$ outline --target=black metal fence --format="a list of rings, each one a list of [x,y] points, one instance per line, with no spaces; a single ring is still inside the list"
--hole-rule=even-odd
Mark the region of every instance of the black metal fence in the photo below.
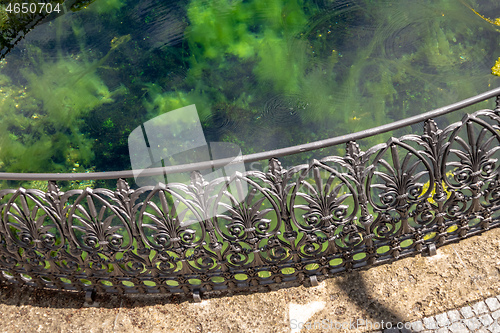
[[[499,179],[500,129],[500,88],[458,103],[407,119],[350,135],[264,153],[243,156],[238,162],[248,162],[269,159],[268,172],[250,171],[206,182],[198,170],[225,165],[229,162],[223,160],[149,170],[142,175],[191,171],[191,184],[172,183],[141,187],[132,191],[124,178],[133,176],[131,171],[88,174],[0,174],[1,179],[49,180],[47,191],[20,188],[0,191],[0,279],[10,283],[64,290],[119,293],[191,293],[198,301],[200,292],[219,290],[256,289],[284,282],[315,284],[323,278],[339,272],[381,264],[420,253],[434,253],[436,247],[474,235],[499,225],[500,191]],[[331,156],[286,169],[282,167],[277,157],[329,146],[346,143],[345,156]],[[413,124],[423,123],[422,134],[414,134],[388,140],[365,151],[360,151],[357,140]],[[94,189],[59,191],[56,181],[68,179],[101,179],[118,178],[116,190]],[[440,129],[432,118],[462,109],[497,96],[496,108],[463,115],[462,120]]]

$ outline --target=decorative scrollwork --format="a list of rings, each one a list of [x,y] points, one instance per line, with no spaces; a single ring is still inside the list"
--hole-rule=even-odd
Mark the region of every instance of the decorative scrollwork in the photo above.
[[[81,191],[69,211],[67,222],[71,237],[74,243],[83,250],[94,253],[100,251],[103,253],[121,252],[126,250],[131,247],[132,233],[131,228],[114,204],[105,199],[114,196],[113,192],[106,190],[94,190],[88,189]]]
[[[202,217],[189,201],[180,196],[178,192],[161,184],[151,192],[145,200],[140,211],[138,221],[138,227],[145,242],[150,246],[154,248],[163,250],[190,247],[194,247],[204,241],[204,236],[205,230]]]
[[[219,207],[219,213],[215,217],[217,230],[224,239],[230,241],[243,241],[253,244],[264,238],[268,239],[271,235],[275,235],[280,228],[281,224],[281,217],[280,210],[276,203],[271,196],[266,190],[250,179],[245,179],[240,175],[236,175],[230,181],[226,182],[219,192],[216,203]],[[248,190],[243,191],[243,183]],[[231,186],[233,189],[234,194],[230,192]]]
[[[357,213],[358,206],[357,197],[353,195],[355,192],[353,187],[345,177],[332,168],[317,161],[313,161],[308,169],[303,170],[295,186],[291,196],[290,205],[294,212],[291,217],[293,222],[299,229],[308,231],[315,230],[329,230],[337,226],[352,223]],[[323,180],[321,172],[326,172],[327,176],[326,182]]]
[[[372,229],[379,239],[382,238],[386,239],[408,233],[412,230],[408,222],[411,212],[415,207],[424,204],[434,190],[435,182],[434,174],[431,164],[425,159],[425,155],[405,142],[393,138],[377,152],[367,174],[367,198],[374,210],[379,213],[373,224]]]
[[[9,231],[11,237],[9,238],[20,246],[25,249],[35,249],[39,251],[55,250],[59,249],[62,245],[60,241],[63,234],[60,224],[59,217],[55,215],[48,203],[44,199],[44,192],[37,190],[26,190],[20,187],[12,196],[5,206],[3,212],[3,229]]]

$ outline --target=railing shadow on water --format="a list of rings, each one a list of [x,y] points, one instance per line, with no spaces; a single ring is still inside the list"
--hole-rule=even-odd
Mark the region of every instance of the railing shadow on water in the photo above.
[[[500,87],[469,99],[410,118],[352,134],[292,147],[227,159],[145,170],[141,176],[166,175],[179,172],[191,172],[190,184],[170,183],[131,189],[124,179],[135,176],[132,171],[62,174],[22,174],[0,173],[0,179],[48,181],[46,191],[18,188],[0,191],[0,279],[3,283],[45,289],[30,292],[35,297],[51,289],[85,293],[88,302],[96,292],[99,299],[114,294],[142,294],[167,296],[152,297],[146,302],[175,302],[188,296],[199,302],[204,295],[210,297],[266,291],[301,284],[314,286],[326,278],[344,272],[358,276],[353,270],[364,269],[414,255],[434,253],[437,247],[472,236],[499,225],[498,212],[500,208],[500,97]],[[345,156],[330,156],[301,165],[283,169],[278,159],[280,157],[345,143]],[[268,172],[248,171],[206,181],[198,171],[249,162],[269,160]],[[356,141],[417,123],[423,123],[423,133],[394,138],[362,151]],[[496,107],[464,115],[461,121],[440,129],[433,119],[496,97]],[[81,189],[64,192],[56,186],[59,180],[118,179],[116,189]],[[4,302],[14,302],[7,292]],[[384,313],[398,319],[387,308]],[[365,288],[361,280],[357,288]]]

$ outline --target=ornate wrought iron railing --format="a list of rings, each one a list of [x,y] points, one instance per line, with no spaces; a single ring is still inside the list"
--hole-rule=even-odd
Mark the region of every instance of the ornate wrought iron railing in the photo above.
[[[84,174],[0,174],[0,179],[48,180],[47,191],[20,188],[0,191],[0,279],[6,282],[63,290],[120,293],[192,293],[198,301],[200,292],[219,290],[258,289],[281,282],[317,284],[320,279],[339,272],[369,267],[420,253],[434,253],[436,247],[474,235],[499,225],[500,191],[499,179],[500,129],[500,88],[454,104],[414,117],[357,133],[284,149],[244,156],[238,161],[220,160],[144,171],[142,176],[191,171],[191,184],[170,183],[131,189],[124,179],[134,175],[131,171]],[[239,162],[249,162],[269,159],[268,172],[249,171],[206,182],[198,170]],[[278,157],[339,144],[346,144],[345,156],[331,156],[286,169],[281,167]],[[361,152],[357,140],[421,122],[424,132],[392,139]],[[61,192],[56,181],[80,179],[114,179],[118,179],[116,190],[100,188]],[[496,107],[464,115],[462,120],[440,129],[433,118],[454,112],[496,96]]]

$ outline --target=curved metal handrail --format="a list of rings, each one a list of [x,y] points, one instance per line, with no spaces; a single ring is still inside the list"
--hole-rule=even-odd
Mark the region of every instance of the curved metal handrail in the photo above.
[[[328,147],[362,139],[387,132],[418,123],[450,113],[500,95],[500,87],[449,105],[418,115],[369,129],[345,135],[290,147],[263,152],[245,155],[235,158],[229,158],[172,166],[152,168],[136,173],[132,170],[115,171],[107,172],[77,173],[14,173],[0,172],[0,179],[7,180],[51,180],[55,181],[72,180],[87,180],[110,179],[141,177],[146,177],[184,172],[198,171],[213,168],[219,168],[223,166],[239,163],[248,163],[301,153]]]
[[[178,293],[191,294],[200,301],[200,293],[216,290],[262,289],[278,283],[302,283],[316,285],[319,280],[339,272],[370,267],[421,253],[434,254],[437,247],[469,237],[500,225],[500,87],[472,98],[414,117],[357,133],[298,146],[242,157],[244,163],[269,157],[268,172],[248,171],[208,181],[196,170],[225,165],[227,160],[194,164],[181,171],[192,171],[190,184],[172,183],[131,189],[123,177],[132,177],[132,171],[109,173],[111,178],[118,178],[116,190],[103,188],[60,191],[55,179],[79,179],[43,175],[36,179],[49,179],[46,191],[21,188],[0,190],[0,280],[10,283],[62,290],[116,293]],[[329,156],[287,169],[283,168],[276,157],[346,142],[345,156]],[[362,152],[355,140],[393,130],[423,120],[423,135],[412,134],[387,140]],[[496,96],[495,109],[483,109],[463,116],[462,120],[441,129],[432,118],[472,105]],[[176,166],[160,172],[179,170]]]

